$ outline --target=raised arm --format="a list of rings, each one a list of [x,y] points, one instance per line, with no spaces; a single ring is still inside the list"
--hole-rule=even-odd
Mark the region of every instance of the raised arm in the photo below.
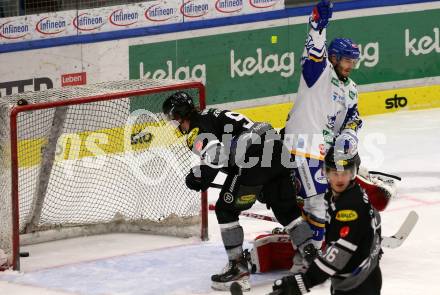
[[[309,19],[310,29],[306,42],[301,62],[302,66],[302,71],[303,77],[309,88],[313,86],[322,73],[327,64],[326,53],[326,28],[332,15],[332,3],[327,0],[320,2],[315,6]]]

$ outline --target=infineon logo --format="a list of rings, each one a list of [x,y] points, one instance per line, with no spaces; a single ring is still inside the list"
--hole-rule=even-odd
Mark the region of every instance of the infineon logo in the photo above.
[[[87,83],[86,78],[86,72],[82,72],[80,73],[75,73],[65,74],[61,76],[61,85],[62,87],[69,86],[83,85]]]
[[[100,16],[90,16],[89,13],[83,13],[74,18],[73,23],[74,27],[81,31],[92,31],[97,29],[103,26],[104,25],[104,21],[102,17]]]
[[[117,9],[112,12],[109,17],[109,21],[112,25],[119,26],[129,26],[134,24],[138,22],[139,20],[139,16],[138,12],[133,12],[129,11],[124,12],[123,9]]]
[[[209,12],[209,6],[207,3],[197,4],[199,3],[194,3],[195,1],[194,0],[190,0],[183,3],[184,4],[180,7],[180,11],[185,17],[194,18],[201,17],[205,15]]]
[[[220,12],[225,13],[233,13],[242,10],[243,6],[243,1],[241,0],[217,0],[215,4],[215,9]]]
[[[66,25],[67,27],[66,21],[62,19],[49,19],[49,17],[45,17],[43,18],[37,22],[35,29],[38,33],[46,35],[55,35],[60,33],[66,30]]]
[[[249,0],[249,2],[252,7],[259,8],[268,8],[273,6],[277,4],[280,0]]]
[[[29,26],[26,24],[14,24],[12,20],[7,22],[0,25],[0,37],[2,37],[6,39],[20,39],[24,37],[28,34],[29,34]]]
[[[155,4],[148,7],[145,12],[145,18],[151,21],[158,22],[166,21],[170,19],[175,16],[177,10],[171,7],[164,7],[160,2],[159,4]]]

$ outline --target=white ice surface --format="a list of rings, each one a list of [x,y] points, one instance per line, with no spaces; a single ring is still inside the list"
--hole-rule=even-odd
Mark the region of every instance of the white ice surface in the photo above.
[[[32,255],[28,258],[22,258],[22,273],[8,272],[0,274],[0,295],[17,295],[116,294],[120,295],[157,294],[226,294],[210,290],[209,276],[223,267],[226,261],[215,216],[209,213],[210,241],[202,243],[195,238],[187,239],[127,234],[117,234],[79,238],[24,247]],[[383,235],[391,235],[396,231],[403,219],[410,210],[416,210],[420,217],[419,222],[408,240],[398,249],[384,249],[385,253],[381,261],[383,277],[383,294],[390,295],[440,294],[440,233],[437,229],[437,222],[440,215],[440,109],[423,111],[403,112],[390,115],[380,115],[365,118],[361,136],[360,152],[364,165],[370,169],[399,174],[403,179],[399,186],[399,198],[391,203],[382,216]],[[274,227],[274,223],[246,218],[240,218],[245,231],[245,240],[250,241],[259,234],[269,231]],[[253,289],[249,294],[267,294],[274,279],[283,274],[276,273],[252,276]],[[328,283],[312,289],[312,294],[329,294]],[[269,214],[262,205],[252,207],[253,212]],[[210,202],[214,202],[218,190],[211,190]]]

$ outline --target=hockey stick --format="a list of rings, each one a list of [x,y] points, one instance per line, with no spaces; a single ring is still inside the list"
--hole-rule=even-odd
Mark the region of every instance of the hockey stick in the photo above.
[[[383,247],[394,249],[402,245],[402,244],[406,239],[409,235],[415,226],[418,220],[418,214],[414,211],[410,211],[409,213],[402,224],[397,232],[393,235],[389,237],[383,237],[382,243],[381,243]]]
[[[399,177],[399,176],[386,173],[377,171],[368,171],[369,174],[377,175],[381,175],[387,177],[395,179],[399,181],[401,181],[401,177]]]
[[[400,247],[409,235],[415,226],[418,220],[418,215],[415,211],[411,211],[407,216],[403,222],[399,229],[395,234],[391,236],[387,236],[383,237],[381,245],[386,248],[390,248],[392,249]],[[267,216],[268,215],[259,214],[248,212],[241,212],[240,215],[251,218],[268,221],[274,222],[278,222],[275,217]],[[209,204],[209,210],[215,210],[215,204]]]
[[[211,188],[222,189],[223,185],[221,184],[211,183],[210,186]]]
[[[252,218],[257,219],[274,222],[278,222],[275,217],[273,217],[261,214],[254,213],[248,212],[242,211],[244,212],[240,212],[240,215],[243,216]],[[209,210],[213,211],[214,209],[215,211],[215,205],[213,204],[209,204]]]

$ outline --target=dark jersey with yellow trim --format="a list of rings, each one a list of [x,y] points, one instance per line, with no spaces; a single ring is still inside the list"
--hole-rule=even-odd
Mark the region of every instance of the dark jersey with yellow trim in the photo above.
[[[226,110],[212,109],[207,109],[199,113],[198,113],[191,117],[190,122],[190,130],[187,137],[187,141],[188,147],[196,153],[197,153],[207,146],[210,141],[217,141],[221,142],[225,139],[230,141],[232,137],[236,137],[248,130],[253,126],[254,122],[249,119],[244,115]],[[201,146],[195,146],[197,136],[201,134],[212,134],[212,137],[207,136],[203,138]]]
[[[188,146],[196,155],[200,156],[202,165],[196,166],[201,174],[202,188],[207,188],[220,170],[228,174],[237,170],[241,163],[245,163],[247,158],[254,156],[261,158],[266,132],[270,130],[276,135],[276,132],[269,123],[254,122],[241,114],[225,110],[211,109],[207,109],[200,113],[194,113],[190,119],[190,130],[187,136],[187,142]]]
[[[325,241],[327,246],[324,254],[315,259],[308,270],[305,275],[310,282],[312,286],[319,284],[331,277],[332,283],[332,287],[337,290],[346,291],[353,289],[360,285],[371,273],[378,266],[381,253],[381,225],[379,213],[370,205],[367,196],[359,186],[358,184],[354,183],[335,200],[331,192],[326,192],[325,199],[327,208]]]

